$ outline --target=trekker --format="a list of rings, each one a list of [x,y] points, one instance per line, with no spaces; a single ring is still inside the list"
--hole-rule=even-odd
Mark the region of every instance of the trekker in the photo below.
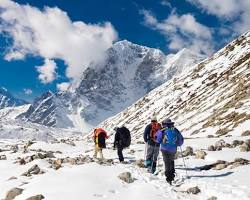
[[[123,152],[122,152],[124,148],[129,147],[131,143],[131,138],[130,131],[124,126],[120,127],[122,128],[116,127],[113,129],[116,131],[114,141],[114,148],[118,147],[117,148],[117,152],[119,159],[120,162],[124,162]]]
[[[183,136],[182,135],[177,128],[174,127],[174,122],[171,121],[171,119],[167,119],[162,122],[163,129],[159,130],[157,133],[157,142],[160,143],[160,147],[162,154],[165,167],[165,171],[166,181],[171,185],[175,177],[175,166],[174,162],[175,156],[177,150],[177,146],[181,146],[183,144],[184,140]]]
[[[145,165],[148,169],[149,172],[154,173],[156,169],[157,162],[157,158],[159,153],[159,148],[160,144],[156,142],[156,132],[161,129],[161,125],[157,122],[157,118],[156,116],[152,116],[151,119],[151,123],[146,126],[144,133],[144,141],[146,144],[146,156]]]
[[[100,155],[100,159],[102,160],[104,159],[102,151],[103,148],[106,148],[106,145],[105,140],[109,138],[107,135],[107,133],[104,129],[100,128],[98,128],[94,130],[94,135],[93,137],[95,145],[93,158],[97,158],[98,152]]]

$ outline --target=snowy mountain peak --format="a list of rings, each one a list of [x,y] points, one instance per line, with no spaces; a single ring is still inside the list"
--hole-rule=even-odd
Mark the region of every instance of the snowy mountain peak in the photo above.
[[[156,87],[169,80],[177,73],[202,60],[200,56],[194,56],[182,58],[181,54],[177,56],[179,58],[171,59],[176,55],[167,56],[159,50],[142,46],[124,40],[115,43],[112,47],[107,50],[105,62],[97,63],[93,62],[84,72],[79,85],[74,92],[69,91],[54,93],[48,92],[35,101],[28,111],[22,117],[34,122],[59,127],[69,127],[70,124],[77,127],[81,126],[81,130],[87,132],[89,128],[95,126],[102,121],[111,116],[121,111],[127,107]]]
[[[2,109],[8,107],[20,106],[21,105],[27,104],[27,102],[21,99],[15,98],[6,88],[2,87],[0,87],[0,109]]]

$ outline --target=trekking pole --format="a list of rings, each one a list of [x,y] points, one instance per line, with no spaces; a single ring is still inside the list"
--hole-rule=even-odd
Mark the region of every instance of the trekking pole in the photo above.
[[[185,160],[183,156],[183,152],[181,146],[179,146],[181,152],[181,156],[183,160],[183,164],[185,169],[186,174],[186,178],[188,178],[187,168],[186,165]]]

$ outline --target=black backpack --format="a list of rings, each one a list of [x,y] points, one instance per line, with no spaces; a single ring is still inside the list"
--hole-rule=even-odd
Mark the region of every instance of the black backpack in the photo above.
[[[106,148],[105,137],[105,133],[100,133],[98,136],[98,146],[101,148]]]
[[[119,127],[120,136],[120,140],[123,147],[129,147],[131,143],[131,135],[129,130],[125,127],[121,127],[120,129]]]

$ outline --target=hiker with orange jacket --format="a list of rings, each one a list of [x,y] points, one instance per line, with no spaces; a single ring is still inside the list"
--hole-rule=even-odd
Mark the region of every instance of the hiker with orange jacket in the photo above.
[[[157,162],[157,158],[159,154],[159,150],[160,144],[156,142],[156,135],[157,131],[161,129],[161,125],[157,122],[157,118],[156,116],[152,116],[151,119],[151,123],[146,126],[144,133],[144,141],[146,144],[146,153],[145,151],[146,156],[145,165],[148,169],[149,172],[154,173],[156,169]]]
[[[97,158],[98,152],[100,155],[100,159],[102,160],[104,159],[102,151],[103,148],[106,148],[106,145],[105,140],[109,138],[106,131],[104,129],[100,128],[96,128],[94,131],[93,139],[95,144],[94,152],[94,156],[92,157]]]

